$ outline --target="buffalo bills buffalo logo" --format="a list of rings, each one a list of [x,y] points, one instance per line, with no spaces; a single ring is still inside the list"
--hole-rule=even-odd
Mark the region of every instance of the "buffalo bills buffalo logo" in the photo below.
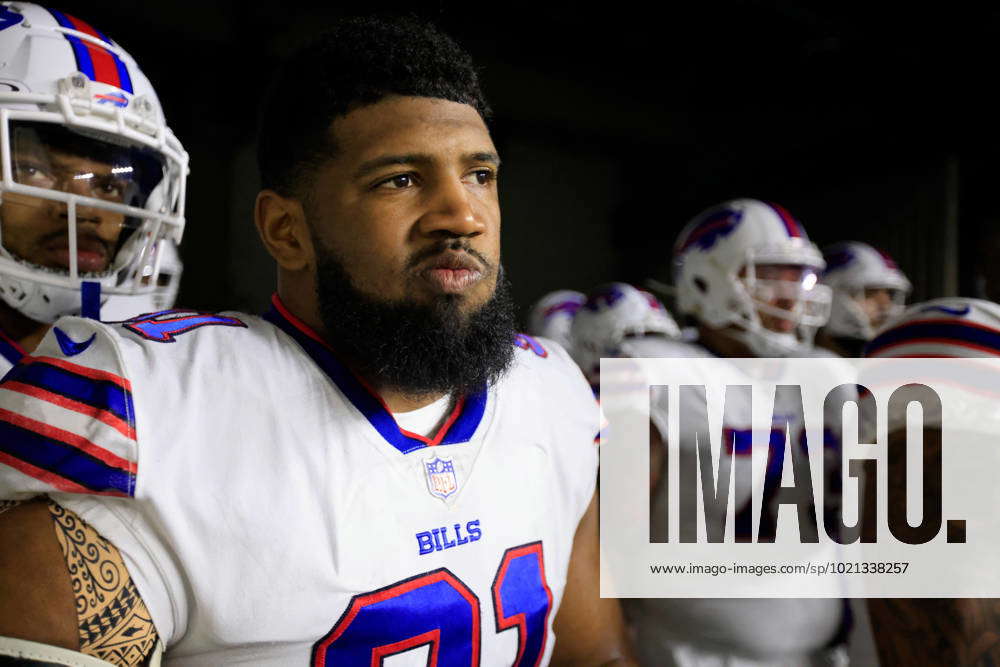
[[[726,208],[713,210],[706,214],[701,221],[695,225],[682,245],[678,249],[679,254],[696,245],[703,250],[708,250],[716,244],[718,240],[731,234],[742,220],[743,212]]]

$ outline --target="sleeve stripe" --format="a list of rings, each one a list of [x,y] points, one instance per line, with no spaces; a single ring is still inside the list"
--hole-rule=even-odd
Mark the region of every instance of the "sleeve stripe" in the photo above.
[[[31,363],[20,364],[12,369],[5,378],[6,382],[33,386],[52,394],[56,394],[75,402],[84,404],[101,411],[106,412],[120,420],[130,424],[133,412],[131,404],[131,393],[119,384],[106,378],[92,379],[60,366],[53,365],[48,361],[43,361],[39,358],[33,358]]]
[[[975,323],[958,320],[920,320],[904,324],[884,332],[868,345],[867,351],[869,355],[905,344],[928,343],[944,343],[981,350],[995,355],[1000,353],[1000,332]]]
[[[95,491],[82,486],[55,474],[44,470],[0,451],[0,462],[26,475],[41,481],[60,491],[71,493],[85,493],[89,495],[108,495],[119,496],[124,495],[116,491]]]
[[[95,380],[106,381],[116,385],[125,391],[131,393],[132,388],[130,382],[125,378],[112,373],[75,364],[59,358],[44,356],[31,356],[26,358],[22,363],[28,364],[39,362],[55,366],[74,374]]]
[[[22,427],[9,417],[19,417],[8,412],[4,417],[9,421],[0,422],[0,454],[6,454],[5,458],[8,462],[11,458],[20,463],[16,468],[25,473],[58,487],[54,482],[63,480],[82,486],[89,492],[104,492],[114,495],[131,496],[134,488],[134,476],[129,469],[123,470],[102,462],[78,446],[46,437],[27,426]],[[92,448],[96,447],[82,438],[66,433],[75,440],[84,442]],[[107,452],[102,453],[107,457],[118,458]],[[55,480],[51,475],[56,476],[62,480]],[[18,418],[26,422],[34,421]]]
[[[67,447],[77,451],[81,454],[101,462],[110,468],[114,468],[123,473],[130,474],[134,471],[135,466],[132,462],[117,455],[79,435],[44,423],[4,409],[0,407],[0,430],[4,427],[6,423],[17,429],[30,432],[48,442],[56,443],[62,447]],[[8,450],[5,444],[0,444],[0,450]]]
[[[133,426],[110,411],[101,409],[92,405],[74,400],[39,387],[26,384],[13,380],[7,380],[0,388],[36,398],[92,418],[109,426],[131,440],[136,440],[136,433]]]

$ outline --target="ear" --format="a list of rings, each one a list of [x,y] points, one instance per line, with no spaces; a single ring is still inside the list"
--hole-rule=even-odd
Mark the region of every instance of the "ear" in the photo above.
[[[297,199],[286,197],[272,190],[266,189],[259,192],[256,199],[254,211],[254,221],[261,239],[268,251],[281,268],[290,271],[303,271],[313,264],[314,255],[312,241],[302,203]]]

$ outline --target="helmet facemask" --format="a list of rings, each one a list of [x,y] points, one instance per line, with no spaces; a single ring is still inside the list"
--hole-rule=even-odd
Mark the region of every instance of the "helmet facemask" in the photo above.
[[[817,269],[808,265],[759,261],[753,252],[748,252],[747,262],[733,279],[736,284],[736,295],[742,306],[734,310],[735,337],[748,346],[755,355],[763,357],[790,355],[810,344],[817,329],[829,318],[831,295],[829,288],[820,284]]]
[[[0,108],[3,179],[0,194],[0,298],[30,318],[48,324],[63,315],[82,313],[81,286],[85,283],[99,285],[99,304],[112,294],[144,295],[160,290],[156,275],[159,269],[154,247],[165,239],[179,239],[183,223],[180,210],[186,164],[146,143],[88,128],[68,128],[54,118],[35,120],[39,116],[53,116],[44,112],[25,112]]]

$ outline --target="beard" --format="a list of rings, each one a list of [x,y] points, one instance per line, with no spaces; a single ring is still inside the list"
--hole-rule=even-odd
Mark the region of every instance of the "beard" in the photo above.
[[[317,253],[317,292],[320,316],[329,342],[366,380],[411,396],[448,393],[458,396],[469,394],[497,381],[512,364],[514,353],[515,320],[513,303],[503,269],[499,268],[495,291],[486,303],[473,312],[461,312],[462,297],[450,294],[437,295],[428,303],[382,300],[357,290],[340,260],[317,240],[313,243]],[[451,240],[421,254],[421,259],[448,249],[470,249],[460,240]]]

